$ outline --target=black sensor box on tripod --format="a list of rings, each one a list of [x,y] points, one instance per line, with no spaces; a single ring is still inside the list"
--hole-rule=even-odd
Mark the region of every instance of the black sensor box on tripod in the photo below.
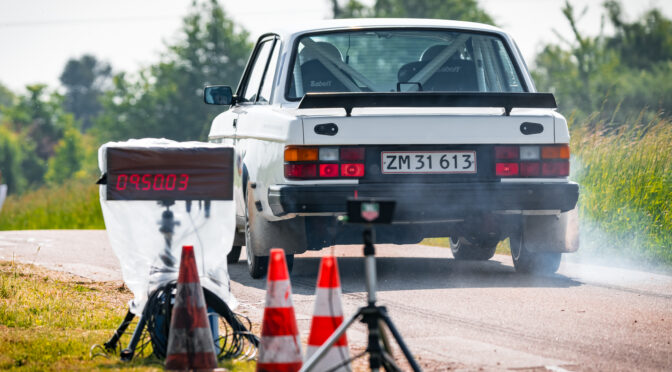
[[[392,223],[393,215],[396,202],[394,200],[373,198],[349,198],[347,201],[347,215],[349,223],[380,224],[388,224]]]

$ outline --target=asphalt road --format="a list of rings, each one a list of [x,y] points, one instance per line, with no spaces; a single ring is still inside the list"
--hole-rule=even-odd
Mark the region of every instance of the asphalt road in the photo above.
[[[563,262],[558,275],[544,277],[515,274],[510,257],[498,255],[488,262],[456,262],[448,249],[415,245],[380,245],[378,249],[379,301],[388,307],[391,316],[410,347],[426,370],[532,370],[536,371],[589,370],[672,370],[672,276],[584,264]],[[0,232],[0,259],[26,262],[66,271],[97,280],[120,280],[119,265],[110,248],[104,231],[23,231],[19,232]],[[313,306],[313,296],[320,255],[331,251],[327,250],[297,256],[292,277],[295,309],[303,339],[307,338]],[[338,246],[333,251],[339,258],[346,315],[365,303],[362,250],[360,246]],[[242,302],[238,311],[247,314],[253,321],[261,322],[266,281],[249,279],[244,262],[229,267],[233,294]],[[366,340],[364,327],[359,325],[347,333],[352,348],[362,350]]]

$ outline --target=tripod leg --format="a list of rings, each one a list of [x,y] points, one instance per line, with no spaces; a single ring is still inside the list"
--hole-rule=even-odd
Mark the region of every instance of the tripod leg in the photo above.
[[[344,361],[340,364],[333,367],[325,372],[332,372],[336,371],[342,367],[347,366],[353,361],[358,359],[364,356],[364,355],[368,352],[364,351]],[[349,369],[348,367],[348,371],[352,371]]]
[[[148,308],[147,305],[140,316],[137,324],[130,341],[128,347],[121,352],[121,360],[127,362],[132,360],[134,355],[135,349],[139,341],[145,326],[147,320],[148,314]]]
[[[389,338],[383,327],[384,322],[381,320],[379,320],[379,325],[381,340],[383,345],[383,349],[389,354],[392,354],[392,348],[390,343]]]
[[[396,364],[394,360],[391,356],[391,355],[386,352],[382,352],[383,362],[383,368],[384,368],[386,372],[400,372],[402,371]]]
[[[103,344],[104,347],[107,352],[111,352],[115,350],[117,345],[120,338],[124,333],[130,324],[134,317],[134,315],[129,309],[124,319],[118,328],[113,335],[108,341]]]
[[[381,366],[384,366],[384,356],[383,358],[384,351],[380,343],[381,332],[379,318],[374,315],[376,313],[365,315],[363,321],[367,324],[368,332],[368,343],[367,352],[369,352],[369,366],[371,371],[377,372]]]
[[[300,372],[304,372],[311,371],[315,366],[324,356],[328,350],[345,332],[354,322],[361,314],[361,309],[360,309],[348,319],[342,323],[317,351],[305,363],[299,371]]]
[[[121,352],[121,361],[131,361],[133,357],[137,344],[139,341],[147,319],[143,316],[141,316],[135,329],[128,347]]]
[[[396,372],[401,370],[396,364],[392,356],[393,352],[392,347],[390,343],[388,335],[383,326],[385,324],[381,318],[378,321],[380,333],[380,338],[382,342],[382,348],[383,346],[382,355],[382,360],[383,368],[388,372]]]
[[[421,369],[415,360],[412,354],[406,345],[401,335],[397,330],[392,321],[389,317],[387,313],[384,309],[380,309],[380,313],[388,328],[392,333],[394,337],[405,356],[407,360],[414,372],[420,372]]]

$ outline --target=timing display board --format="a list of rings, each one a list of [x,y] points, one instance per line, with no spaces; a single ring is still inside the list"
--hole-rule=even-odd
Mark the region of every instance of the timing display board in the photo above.
[[[159,147],[107,147],[107,200],[233,200],[233,149],[224,147],[191,147],[187,148]]]

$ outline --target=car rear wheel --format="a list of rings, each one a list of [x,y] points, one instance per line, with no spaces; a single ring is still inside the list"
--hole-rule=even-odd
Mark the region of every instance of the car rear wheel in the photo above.
[[[232,246],[232,247],[230,251],[227,255],[227,263],[230,264],[235,264],[239,262],[242,249],[242,247],[240,246]]]
[[[481,260],[483,261],[488,260],[494,256],[498,241],[494,239],[481,241],[476,241],[473,243],[463,237],[458,237],[456,238],[450,237],[450,247],[453,255],[456,260]]]
[[[510,236],[510,245],[514,266],[517,272],[541,274],[551,274],[556,272],[560,266],[562,252],[570,252],[578,248],[578,236],[573,237],[568,232],[569,213],[562,213],[558,215],[528,216],[523,216],[520,220],[517,227],[513,230]]]
[[[268,267],[270,249],[274,247],[283,246],[284,245],[271,245],[280,243],[273,231],[278,229],[273,227],[258,214],[252,195],[251,189],[248,189],[246,195],[247,201],[245,211],[245,237],[248,272],[252,278],[257,279],[262,278],[266,275]],[[291,274],[293,268],[294,258],[294,253],[285,255],[288,272]],[[266,252],[266,255],[257,255],[253,252]]]
[[[256,210],[252,200],[251,192],[247,191],[246,196],[245,221],[245,237],[248,272],[252,278],[257,279],[262,278],[266,275],[268,263],[268,256],[258,256],[254,254],[254,251],[259,251],[257,246],[261,240],[257,235],[261,232],[252,229],[251,222],[256,218],[255,214]]]
[[[515,270],[521,273],[544,274],[550,274],[554,273],[558,270],[561,260],[561,253],[553,252],[536,252],[530,251],[526,244],[523,233],[518,233],[510,236],[510,248]]]

